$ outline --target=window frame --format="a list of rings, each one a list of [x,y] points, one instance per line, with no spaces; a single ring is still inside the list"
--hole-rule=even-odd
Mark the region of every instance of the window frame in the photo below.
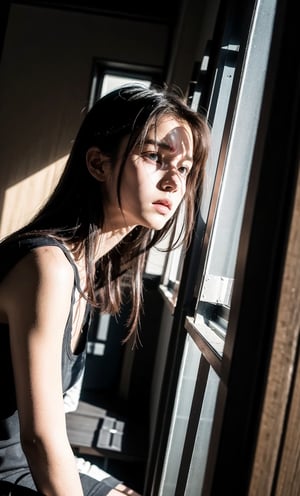
[[[264,379],[268,364],[270,343],[272,339],[272,325],[276,312],[275,304],[282,269],[274,263],[282,259],[286,241],[284,236],[279,240],[279,233],[287,229],[281,213],[288,213],[293,197],[285,198],[285,186],[289,179],[289,171],[284,171],[281,181],[277,173],[271,180],[270,165],[266,167],[264,160],[278,161],[275,150],[270,148],[272,140],[267,141],[269,148],[264,155],[265,140],[277,131],[275,121],[271,116],[281,116],[272,99],[278,86],[286,87],[284,72],[280,70],[278,45],[281,31],[284,25],[285,13],[282,0],[277,0],[273,36],[267,68],[265,90],[260,109],[260,119],[258,126],[247,193],[237,258],[236,272],[238,276],[234,285],[230,317],[231,325],[227,332],[222,358],[199,333],[193,322],[194,313],[201,280],[195,276],[195,269],[199,269],[198,274],[203,272],[214,212],[221,183],[222,170],[231,128],[249,30],[251,25],[255,1],[249,1],[246,6],[234,0],[222,4],[216,26],[215,38],[212,44],[217,51],[211,55],[211,76],[217,68],[218,54],[217,46],[224,45],[221,34],[225,36],[233,21],[242,30],[238,63],[232,88],[219,158],[219,165],[214,184],[214,192],[206,225],[198,217],[195,230],[196,234],[186,256],[175,309],[169,349],[158,417],[162,426],[156,434],[152,449],[156,459],[149,468],[145,494],[158,494],[168,437],[168,430],[172,417],[176,387],[186,333],[193,338],[205,359],[217,372],[221,379],[216,406],[216,411],[203,490],[203,494],[218,494],[226,488],[231,491],[233,481],[240,494],[244,494],[248,485],[254,445],[256,439],[259,407],[263,396],[265,385]],[[266,209],[270,218],[270,226],[262,233],[258,217]],[[186,445],[190,454],[185,453],[182,470],[188,473],[187,466],[194,446],[192,441]],[[259,279],[263,269],[266,275],[267,288],[255,286],[254,273]],[[187,479],[179,474],[178,485],[175,495],[181,495]],[[265,198],[266,188],[276,192],[277,198]],[[253,294],[259,303],[259,312],[254,312]],[[213,76],[205,82],[205,87],[213,87]],[[195,418],[191,415],[189,429],[195,429]],[[279,214],[279,226],[272,215],[272,209]],[[281,107],[280,112],[286,115],[287,111]],[[260,320],[256,328],[257,314]],[[204,107],[201,93],[200,104]],[[153,492],[146,492],[150,486]],[[243,457],[239,456],[242,447]],[[227,470],[224,478],[224,466]],[[260,257],[261,243],[263,249]],[[239,436],[234,435],[238,429]],[[242,335],[239,329],[245,331]]]
[[[145,66],[141,64],[135,64],[103,59],[96,57],[92,61],[92,66],[91,70],[89,96],[89,109],[95,101],[100,95],[104,77],[107,74],[126,77],[150,80],[152,85],[162,85],[162,70],[153,66]]]

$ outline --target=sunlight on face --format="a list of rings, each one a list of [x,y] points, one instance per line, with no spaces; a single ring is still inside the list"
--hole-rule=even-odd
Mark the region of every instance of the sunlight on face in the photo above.
[[[106,200],[105,213],[106,223],[118,227],[141,225],[153,229],[162,229],[166,223],[175,213],[185,194],[186,188],[186,181],[193,164],[193,139],[191,129],[187,123],[168,115],[160,118],[155,124],[151,126],[145,140],[136,144],[128,156],[121,175],[121,183],[120,192],[121,206],[117,200],[117,190],[120,168],[129,138],[123,141],[116,166],[112,168],[110,178],[105,187]]]
[[[140,145],[139,156],[145,160],[147,166],[147,170],[152,176],[151,181],[157,181],[157,177],[153,174],[158,171],[167,171],[173,168],[173,173],[176,173],[177,180],[180,182],[180,188],[185,189],[185,185],[186,179],[192,167],[193,160],[192,153],[192,142],[190,129],[183,125],[178,125],[177,121],[177,126],[173,127],[168,131],[168,126],[166,129],[166,135],[162,135],[166,128],[161,123],[155,128],[153,127],[148,134],[144,143]]]

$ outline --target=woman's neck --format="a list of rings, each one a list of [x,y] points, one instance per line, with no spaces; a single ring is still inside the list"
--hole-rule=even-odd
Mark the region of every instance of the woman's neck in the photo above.
[[[117,229],[105,230],[100,233],[98,243],[95,251],[95,255],[94,264],[105,255],[117,245],[126,235],[130,233],[135,226],[128,226]],[[86,265],[85,260],[83,255],[77,258],[74,254],[72,249],[73,247],[69,245],[68,247],[72,255],[77,266],[81,282],[81,286],[85,288],[86,282]]]
[[[126,235],[130,233],[135,226],[129,226],[113,230],[105,230],[100,234],[99,241],[96,251],[96,260],[99,260],[101,258],[117,245]]]

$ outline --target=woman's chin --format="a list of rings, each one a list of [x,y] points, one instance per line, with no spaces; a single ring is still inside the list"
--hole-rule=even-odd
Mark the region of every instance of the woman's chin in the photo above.
[[[169,220],[169,218],[164,218],[157,221],[149,223],[150,225],[148,227],[154,230],[158,230],[156,231],[163,229],[166,224]]]

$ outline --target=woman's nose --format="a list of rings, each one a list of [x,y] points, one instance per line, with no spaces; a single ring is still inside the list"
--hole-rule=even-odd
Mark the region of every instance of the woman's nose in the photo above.
[[[161,189],[165,191],[172,192],[177,191],[179,187],[179,180],[177,171],[176,171],[172,168],[171,167],[168,171],[167,170],[161,179],[160,178],[159,184]]]

